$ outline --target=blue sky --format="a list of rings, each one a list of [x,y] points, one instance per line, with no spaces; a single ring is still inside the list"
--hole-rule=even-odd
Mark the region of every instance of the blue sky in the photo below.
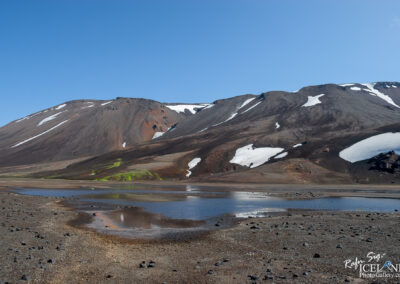
[[[143,97],[165,102],[209,102],[222,98],[248,93],[256,94],[271,90],[282,90],[293,91],[303,86],[324,83],[387,81],[400,81],[400,1],[396,0],[291,0],[147,0],[139,1],[107,0],[54,0],[48,1],[34,0],[1,0],[0,5],[0,93],[2,105],[0,116],[0,125],[34,112],[69,100],[85,98],[94,99],[108,99],[118,97]]]

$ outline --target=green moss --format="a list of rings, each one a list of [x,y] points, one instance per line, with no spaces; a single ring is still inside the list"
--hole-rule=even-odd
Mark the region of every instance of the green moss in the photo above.
[[[122,159],[120,158],[118,158],[113,164],[106,167],[106,169],[111,169],[115,168],[120,167],[122,163]]]
[[[139,170],[135,171],[122,173],[119,173],[101,178],[97,179],[94,180],[99,181],[125,181],[144,180],[153,180],[155,179],[162,180],[160,176],[156,173],[153,174],[153,173],[147,170]]]

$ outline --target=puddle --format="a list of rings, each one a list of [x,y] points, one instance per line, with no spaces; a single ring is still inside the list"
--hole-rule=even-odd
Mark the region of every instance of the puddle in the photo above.
[[[186,186],[166,187],[146,185],[141,185],[136,187],[108,189],[15,189],[21,194],[43,196],[63,197],[67,198],[68,203],[82,212],[95,213],[94,221],[87,226],[101,232],[141,238],[154,237],[163,237],[170,234],[215,228],[215,223],[222,227],[232,222],[231,218],[265,217],[272,214],[283,213],[290,209],[358,211],[391,212],[400,209],[400,199],[382,198],[348,197],[339,197],[321,198],[306,200],[289,200],[270,196],[266,193],[261,192],[231,191],[229,187],[223,188],[217,188],[196,186]]]

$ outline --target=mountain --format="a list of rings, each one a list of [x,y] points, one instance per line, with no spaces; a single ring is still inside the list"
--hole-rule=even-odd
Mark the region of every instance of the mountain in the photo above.
[[[169,106],[155,101],[143,99],[118,98],[108,101],[84,100],[72,101],[38,112],[10,123],[0,129],[0,166],[13,166],[79,159],[123,149],[133,145],[147,141],[165,131],[170,127],[180,122],[186,117],[192,115],[193,106],[188,106],[189,111],[185,109],[186,105],[180,105],[182,111],[178,112],[172,109],[178,106]]]
[[[371,158],[380,154],[400,150],[400,137],[396,137],[400,129],[400,84],[396,82],[380,82],[371,84],[329,84],[305,87],[296,92],[273,91],[256,95],[245,95],[217,101],[213,103],[183,107],[178,104],[166,105],[151,101],[152,107],[148,107],[147,114],[126,116],[129,111],[116,115],[118,122],[110,122],[110,116],[99,115],[105,110],[96,110],[97,115],[81,117],[73,127],[66,122],[37,140],[35,144],[30,141],[18,145],[36,132],[25,133],[35,125],[39,124],[44,115],[23,129],[12,127],[16,122],[10,124],[0,130],[0,149],[8,145],[7,151],[0,151],[1,165],[5,166],[26,164],[26,160],[37,162],[28,151],[42,149],[40,162],[45,160],[52,153],[51,160],[90,156],[53,171],[38,170],[35,176],[80,179],[111,180],[174,179],[204,181],[279,183],[397,183],[399,179],[389,172],[366,166]],[[115,133],[115,143],[103,142],[105,135],[99,136],[98,131],[106,126],[108,135],[112,136],[115,125],[122,126],[130,133],[140,133],[130,136],[126,148],[121,148],[126,132]],[[89,146],[71,156],[78,142]],[[59,114],[51,127],[63,122],[66,118]],[[21,146],[26,146],[23,155],[10,151]],[[81,129],[84,124],[96,125],[96,129],[89,133],[90,128]],[[70,148],[69,136],[74,136],[75,146]],[[123,99],[133,105],[141,101],[133,99]],[[86,150],[92,143],[96,143],[93,151]],[[50,151],[50,145],[57,148],[56,153]],[[5,143],[3,136],[14,139]],[[8,158],[6,162],[3,157],[13,157],[13,161]]]

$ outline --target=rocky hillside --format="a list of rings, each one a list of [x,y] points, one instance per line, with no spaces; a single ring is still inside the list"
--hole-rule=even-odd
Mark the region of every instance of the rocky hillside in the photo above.
[[[126,148],[121,148],[124,139],[120,138],[115,148],[108,148],[105,154],[75,163],[67,168],[54,171],[43,171],[35,176],[81,179],[113,180],[176,179],[199,181],[218,181],[274,183],[315,183],[390,182],[380,178],[379,172],[363,166],[370,159],[381,153],[400,150],[400,84],[395,82],[381,82],[372,84],[346,84],[340,85],[330,84],[306,87],[296,92],[284,92],[276,91],[255,95],[245,95],[217,101],[208,105],[198,105],[185,107],[153,103],[167,114],[168,120],[161,124],[159,117],[147,124],[143,124],[143,118],[134,118],[142,127],[131,126],[131,132],[142,129],[142,138],[127,143]],[[41,147],[46,148],[46,144],[38,143]],[[21,142],[7,143],[12,146]],[[59,128],[66,127],[66,123]],[[69,154],[70,149],[64,151]]]

